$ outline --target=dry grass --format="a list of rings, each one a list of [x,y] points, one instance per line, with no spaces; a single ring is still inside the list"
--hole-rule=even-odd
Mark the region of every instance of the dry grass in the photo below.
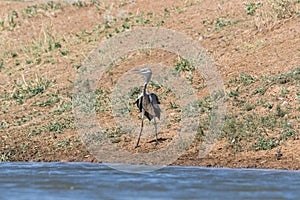
[[[268,1],[260,2],[260,3],[256,10],[254,19],[255,23],[255,27],[260,31],[267,30],[271,30],[277,25],[278,25],[284,21],[287,20],[294,18],[297,18],[297,15],[299,15],[300,8],[300,4],[299,1],[295,0],[266,0]]]

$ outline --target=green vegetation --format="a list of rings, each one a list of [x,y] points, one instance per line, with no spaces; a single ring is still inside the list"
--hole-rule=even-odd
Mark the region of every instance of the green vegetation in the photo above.
[[[294,91],[296,87],[299,87],[300,80],[299,76],[300,72],[300,68],[297,68],[292,71],[287,73],[272,77],[253,78],[250,74],[241,73],[239,79],[231,79],[228,83],[228,87],[238,87],[240,91],[229,91],[228,102],[231,111],[227,113],[226,120],[223,129],[223,137],[227,138],[229,147],[233,148],[237,152],[251,149],[258,150],[267,150],[278,146],[290,138],[296,138],[298,125],[297,120],[292,123],[293,120],[288,119],[297,119],[297,115],[299,115],[299,111],[297,112],[294,105],[285,104],[276,97],[272,99],[263,97],[264,94],[270,90],[270,86],[275,85],[281,87],[281,89],[277,95],[282,97],[288,89],[289,88]],[[259,100],[256,102],[251,100],[260,94]],[[260,85],[259,89],[255,85]]]
[[[15,85],[13,86],[13,90],[12,97],[17,103],[22,104],[28,99],[40,94],[44,93],[47,89],[47,88],[51,86],[51,83],[55,82],[50,80],[39,77],[35,77],[37,78],[33,80],[31,80],[27,83],[24,78],[22,81],[18,80],[19,81],[15,80]]]
[[[179,59],[177,63],[175,65],[175,70],[179,72],[193,72],[195,69],[195,67],[190,64],[187,59]]]
[[[95,92],[95,109],[97,113],[102,112],[108,111],[110,108],[110,100],[108,96],[111,93],[100,88],[98,88]]]
[[[121,141],[121,136],[127,133],[125,132],[119,127],[113,127],[111,128],[107,128],[104,132],[112,143],[117,143]]]
[[[224,138],[228,141],[226,147],[231,149],[235,152],[254,150],[268,150],[277,147],[290,139],[297,139],[298,135],[297,131],[299,127],[299,101],[294,104],[285,104],[281,98],[290,96],[293,90],[293,95],[298,96],[297,89],[300,83],[300,68],[293,69],[293,71],[271,77],[258,77],[242,72],[237,78],[231,79],[226,83],[228,88],[238,88],[236,89],[230,89],[227,93],[227,112],[222,131],[221,138]],[[205,136],[209,128],[209,115],[212,107],[210,98],[206,97],[197,102],[201,113],[200,124],[201,122],[201,129],[199,134],[197,134],[197,141],[201,141],[200,135]],[[265,94],[271,91],[273,87],[281,87],[274,98],[264,97]]]
[[[254,16],[257,9],[262,6],[262,2],[246,2],[242,3],[246,6],[245,10],[248,15]]]
[[[226,26],[237,24],[239,22],[236,20],[231,21],[229,20],[225,20],[221,18],[218,18],[215,23],[215,25],[214,29],[217,30],[218,30]]]
[[[195,67],[194,66],[190,64],[188,60],[183,58],[179,58],[177,62],[176,64],[175,62],[175,70],[180,73],[184,75],[185,77],[189,82],[189,83],[193,83],[193,72],[195,71]]]

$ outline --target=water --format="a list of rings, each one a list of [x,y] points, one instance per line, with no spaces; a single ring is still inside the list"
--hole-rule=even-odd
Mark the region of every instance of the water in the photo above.
[[[148,173],[127,173],[116,170],[100,164],[84,163],[0,163],[0,200],[14,199],[19,200],[26,199],[27,200],[41,199],[45,200],[76,199],[80,199],[84,200],[89,199],[273,199],[299,199],[300,195],[300,172],[292,171],[237,169],[222,169],[191,167],[167,167]]]

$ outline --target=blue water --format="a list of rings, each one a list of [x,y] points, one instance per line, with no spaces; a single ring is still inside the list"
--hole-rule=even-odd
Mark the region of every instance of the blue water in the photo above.
[[[294,171],[259,170],[247,169],[223,169],[192,167],[165,167],[161,169],[147,173],[127,173],[116,170],[101,164],[83,163],[0,163],[0,200],[15,199],[20,200],[24,199],[28,200],[41,199],[45,200],[78,199],[177,199],[285,199],[299,199],[300,195],[300,172]]]

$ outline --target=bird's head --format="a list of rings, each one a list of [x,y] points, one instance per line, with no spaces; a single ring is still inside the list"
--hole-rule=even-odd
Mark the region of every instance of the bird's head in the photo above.
[[[141,68],[143,69],[138,69],[130,70],[134,73],[137,73],[142,75],[145,76],[147,84],[150,80],[152,75],[152,70],[149,68]]]

